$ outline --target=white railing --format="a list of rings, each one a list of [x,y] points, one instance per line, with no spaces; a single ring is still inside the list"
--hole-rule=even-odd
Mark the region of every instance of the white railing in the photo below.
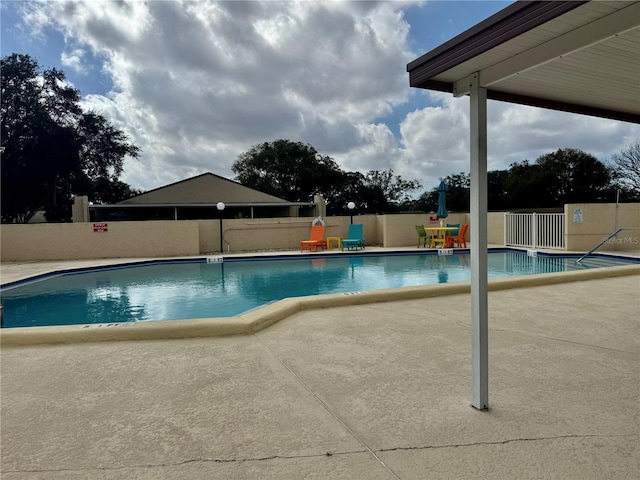
[[[521,214],[505,213],[505,239],[504,244],[507,246],[513,246],[531,248],[538,248],[561,249],[565,248],[564,237],[564,213],[541,213]]]

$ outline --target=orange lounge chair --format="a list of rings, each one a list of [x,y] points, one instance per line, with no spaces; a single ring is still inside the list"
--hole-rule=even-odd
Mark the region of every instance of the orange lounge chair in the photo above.
[[[300,246],[301,252],[305,250],[314,251],[318,252],[318,248],[323,249],[321,248],[327,249],[327,243],[324,237],[325,233],[325,228],[324,224],[319,226],[312,226],[310,231],[309,240],[304,240],[300,242]]]
[[[452,235],[446,236],[445,241],[446,248],[453,248],[454,244],[457,244],[458,247],[465,248],[467,247],[465,236],[469,226],[468,224],[463,224],[458,231],[458,235]]]

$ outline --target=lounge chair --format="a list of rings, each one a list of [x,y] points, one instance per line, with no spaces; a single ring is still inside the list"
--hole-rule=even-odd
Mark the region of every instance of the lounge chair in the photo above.
[[[417,245],[418,249],[422,243],[422,246],[426,248],[428,237],[423,225],[415,225],[415,228],[418,235],[418,240]]]
[[[301,252],[305,250],[314,251],[318,252],[318,248],[323,249],[321,248],[327,249],[327,243],[324,237],[325,233],[325,225],[319,225],[317,226],[312,226],[308,240],[304,240],[300,242],[300,248]]]
[[[343,251],[346,247],[348,250],[355,249],[356,251],[359,249],[364,249],[365,243],[365,239],[363,236],[363,224],[351,224],[349,227],[347,238],[343,238],[341,242]]]
[[[458,247],[465,248],[467,247],[465,237],[467,231],[470,225],[467,224],[463,224],[460,228],[457,235],[447,235],[445,239],[445,243],[447,248],[453,248],[454,244],[457,244]]]

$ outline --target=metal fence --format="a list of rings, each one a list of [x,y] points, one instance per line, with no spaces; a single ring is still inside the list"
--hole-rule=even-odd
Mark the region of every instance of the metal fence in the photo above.
[[[505,213],[505,226],[504,230],[505,234],[504,244],[507,246],[513,246],[531,248],[565,249],[565,244],[564,213],[537,213],[523,214]]]

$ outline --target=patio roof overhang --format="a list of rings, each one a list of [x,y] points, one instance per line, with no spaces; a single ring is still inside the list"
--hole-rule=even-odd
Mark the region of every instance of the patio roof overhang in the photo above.
[[[487,98],[640,124],[640,1],[518,1],[407,65],[410,86],[452,93],[456,96],[470,95],[471,246],[472,402],[472,406],[481,410],[488,409],[488,328],[487,231]]]
[[[602,117],[640,124],[640,1],[518,1],[454,38],[408,64],[407,69],[412,87],[448,92],[458,96],[469,94],[470,76],[478,75],[480,88],[486,88],[488,99],[498,100]]]

